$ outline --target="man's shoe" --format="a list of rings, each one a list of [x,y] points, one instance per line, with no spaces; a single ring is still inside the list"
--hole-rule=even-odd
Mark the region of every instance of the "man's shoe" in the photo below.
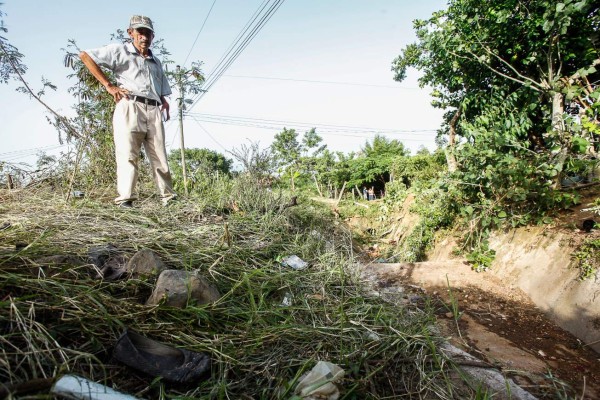
[[[125,201],[118,204],[118,207],[123,208],[133,208],[133,204],[132,201]]]

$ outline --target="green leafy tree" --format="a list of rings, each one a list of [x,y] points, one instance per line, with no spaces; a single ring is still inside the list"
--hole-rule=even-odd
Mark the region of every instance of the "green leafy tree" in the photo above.
[[[406,47],[392,65],[399,82],[406,77],[408,66],[422,71],[421,84],[433,87],[434,106],[447,110],[444,127],[440,131],[448,137],[448,163],[450,171],[458,170],[461,178],[474,188],[472,195],[531,203],[533,199],[544,200],[549,184],[558,182],[566,160],[577,156],[594,139],[589,131],[568,129],[565,123],[564,102],[586,94],[587,77],[597,72],[595,68],[600,62],[598,49],[599,3],[589,0],[566,0],[562,2],[509,0],[482,3],[474,0],[451,0],[447,10],[434,13],[430,19],[415,21],[417,42]]]
[[[359,187],[376,183],[383,188],[385,183],[389,181],[391,177],[390,173],[392,164],[395,158],[406,156],[410,153],[400,141],[393,139],[389,139],[381,135],[376,135],[371,142],[367,141],[361,150],[361,155],[349,161],[350,174],[349,185]]]
[[[317,133],[315,127],[304,133],[300,142],[298,139],[298,133],[293,129],[284,128],[282,132],[278,133],[275,137],[271,147],[273,154],[278,161],[278,165],[285,174],[289,176],[292,190],[295,190],[295,180],[302,175],[308,177],[314,174],[318,156],[326,149],[326,145],[320,145],[322,139]]]
[[[188,189],[192,191],[201,184],[216,176],[231,176],[232,160],[217,152],[209,149],[204,149],[192,148],[190,149],[185,149],[185,157],[188,174]],[[176,149],[169,152],[168,159],[172,171],[175,188],[183,188],[183,172],[180,155],[180,150]]]

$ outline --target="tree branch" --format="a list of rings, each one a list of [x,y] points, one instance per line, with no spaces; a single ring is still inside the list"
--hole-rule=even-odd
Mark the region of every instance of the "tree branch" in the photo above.
[[[502,63],[517,75],[522,81],[500,72],[488,65],[486,65],[489,69],[498,74],[519,83],[526,85],[525,81],[528,82],[532,85],[535,86],[534,90],[541,91],[548,89],[534,80],[523,75],[515,69],[512,65],[502,58],[493,52],[486,46],[480,42],[479,43],[486,52],[494,57]],[[473,52],[469,52],[472,56],[479,60]]]
[[[14,72],[18,75],[19,79],[23,84],[31,96],[41,104],[50,112],[54,115],[57,120],[62,124],[71,135],[79,139],[83,139],[83,136],[68,122],[67,118],[59,114],[55,111],[43,101],[42,101],[40,97],[34,93],[20,72],[11,56],[9,54],[3,44],[0,41],[0,47],[7,56],[7,58]]]

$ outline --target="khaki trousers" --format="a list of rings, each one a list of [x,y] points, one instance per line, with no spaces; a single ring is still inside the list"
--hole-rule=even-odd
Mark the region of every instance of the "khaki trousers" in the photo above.
[[[161,116],[160,106],[153,106],[127,99],[123,99],[117,103],[113,117],[113,124],[117,171],[117,189],[119,196],[114,200],[118,204],[127,201],[132,201],[137,199],[135,188],[138,177],[138,162],[142,144],[149,160],[155,182],[164,203],[176,196],[172,186],[172,181],[167,160],[167,155],[165,145],[165,134]]]

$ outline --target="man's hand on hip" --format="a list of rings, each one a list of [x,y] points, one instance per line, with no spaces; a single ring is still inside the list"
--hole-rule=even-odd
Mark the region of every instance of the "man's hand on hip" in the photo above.
[[[112,95],[116,103],[117,103],[123,98],[128,98],[129,91],[126,89],[111,85],[107,85],[106,88],[107,92]]]

